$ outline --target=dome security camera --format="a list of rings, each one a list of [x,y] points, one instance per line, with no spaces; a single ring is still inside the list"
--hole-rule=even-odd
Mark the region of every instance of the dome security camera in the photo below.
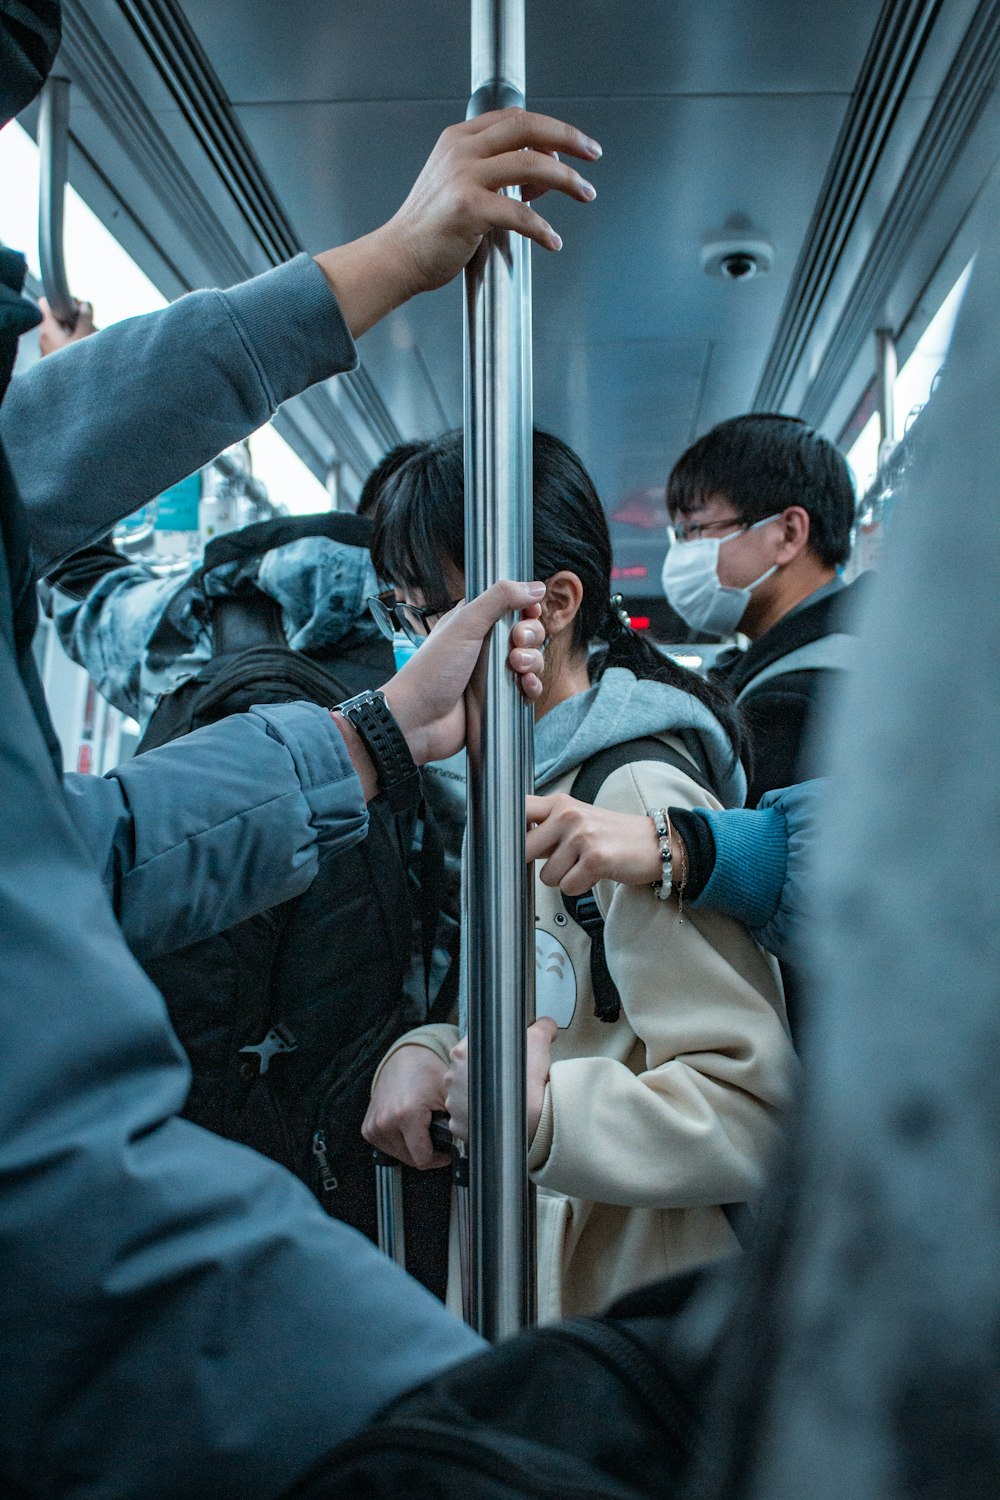
[[[758,262],[752,254],[737,253],[724,256],[721,262],[721,274],[729,280],[740,281],[745,280],[757,274]]]
[[[706,274],[735,282],[744,282],[758,275],[765,274],[772,268],[774,256],[773,245],[761,239],[740,237],[713,240],[703,245],[701,253],[701,265]]]

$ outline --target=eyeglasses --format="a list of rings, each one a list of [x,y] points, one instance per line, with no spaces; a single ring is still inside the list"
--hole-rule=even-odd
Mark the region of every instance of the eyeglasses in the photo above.
[[[682,543],[699,539],[704,534],[718,528],[737,528],[747,529],[749,524],[737,517],[700,523],[694,522],[689,524],[681,523],[668,525],[667,532],[671,544],[678,542]]]
[[[462,600],[451,600],[436,606],[417,606],[397,600],[394,590],[390,589],[368,598],[367,603],[371,614],[382,633],[391,640],[397,632],[403,632],[414,645],[420,645],[432,629],[432,622],[455,607]]]

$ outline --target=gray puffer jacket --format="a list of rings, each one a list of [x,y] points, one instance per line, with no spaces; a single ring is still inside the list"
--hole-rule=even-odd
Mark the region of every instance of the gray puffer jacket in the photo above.
[[[28,540],[44,566],[107,530],[125,514],[266,421],[281,400],[353,363],[353,346],[321,271],[305,257],[228,294],[201,293],[58,353],[18,379],[0,407],[0,741],[3,844],[0,856],[0,1371],[0,1487],[6,1492],[171,1500],[182,1494],[276,1497],[326,1451],[407,1387],[481,1347],[480,1341],[355,1232],[326,1218],[304,1187],[275,1164],[180,1119],[190,1075],[158,994],[129,952],[108,897],[138,942],[181,941],[216,930],[308,887],[322,846],[345,848],[365,835],[366,807],[348,757],[323,708],[292,703],[232,719],[135,761],[109,779],[60,777],[30,647],[36,612]],[[19,298],[11,256],[0,267],[0,393],[6,385],[18,333],[37,319]]]

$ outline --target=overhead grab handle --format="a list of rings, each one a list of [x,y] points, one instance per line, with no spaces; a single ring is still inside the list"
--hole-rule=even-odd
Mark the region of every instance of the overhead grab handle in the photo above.
[[[66,327],[71,330],[77,322],[78,308],[69,291],[64,262],[64,201],[68,172],[69,106],[70,82],[68,78],[52,76],[48,79],[41,93],[38,126],[38,141],[40,156],[39,220],[39,245],[43,287],[52,313]]]

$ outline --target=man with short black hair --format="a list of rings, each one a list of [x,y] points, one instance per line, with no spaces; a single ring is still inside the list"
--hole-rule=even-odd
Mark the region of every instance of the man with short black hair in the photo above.
[[[803,780],[811,774],[808,731],[815,702],[834,671],[848,664],[859,584],[844,585],[838,571],[848,559],[856,498],[847,464],[835,445],[801,420],[783,415],[753,414],[720,423],[685,452],[669,475],[666,498],[673,531],[662,577],[668,600],[693,629],[722,637],[738,630],[750,638],[749,649],[725,654],[713,670],[736,694],[747,717],[753,754],[747,805],[755,806],[764,792]]]

